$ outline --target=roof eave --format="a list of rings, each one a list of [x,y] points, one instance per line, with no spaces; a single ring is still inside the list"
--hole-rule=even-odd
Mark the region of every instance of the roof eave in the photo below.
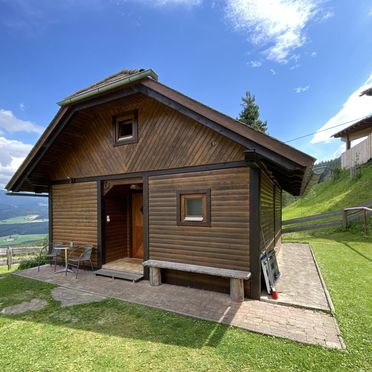
[[[63,100],[57,103],[60,106],[64,106],[73,104],[89,98],[91,98],[102,93],[108,92],[116,88],[122,87],[131,83],[136,82],[143,79],[149,78],[154,80],[158,80],[158,76],[152,69],[148,69],[122,78],[112,83],[108,83],[108,84],[88,91],[84,93],[77,95],[72,95],[67,97]]]

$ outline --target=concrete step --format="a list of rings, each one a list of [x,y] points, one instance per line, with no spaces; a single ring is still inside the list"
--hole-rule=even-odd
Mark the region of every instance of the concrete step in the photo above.
[[[143,279],[144,275],[142,274],[137,273],[120,271],[104,269],[100,269],[96,271],[95,270],[94,274],[99,276],[103,276],[110,277],[114,279],[117,278],[126,280],[134,282],[136,282],[142,279]]]

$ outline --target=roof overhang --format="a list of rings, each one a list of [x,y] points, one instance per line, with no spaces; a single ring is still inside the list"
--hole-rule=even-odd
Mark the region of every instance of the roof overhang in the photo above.
[[[345,141],[348,139],[351,140],[357,139],[365,136],[372,132],[372,115],[371,115],[361,120],[360,120],[346,128],[338,132],[333,135],[334,138],[340,138]]]
[[[260,157],[260,161],[265,163],[268,170],[283,189],[295,195],[299,195],[303,193],[309,181],[315,159],[304,153],[274,138],[256,131],[243,124],[200,103],[184,95],[151,79],[142,79],[120,87],[114,90],[104,91],[89,97],[63,105],[30,153],[6,186],[6,189],[16,192],[23,191],[48,192],[48,185],[34,185],[31,180],[32,172],[65,127],[74,116],[79,111],[123,98],[138,93],[148,96],[166,105],[191,118],[197,122],[244,146],[248,152],[253,152]],[[33,185],[32,191],[24,185]]]

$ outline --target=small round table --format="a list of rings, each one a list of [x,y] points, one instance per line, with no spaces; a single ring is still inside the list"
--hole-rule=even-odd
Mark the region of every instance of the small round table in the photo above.
[[[67,272],[73,272],[72,270],[68,268],[68,250],[71,250],[75,248],[76,247],[71,247],[68,245],[64,246],[58,246],[53,248],[56,250],[64,250],[65,254],[65,267],[62,269],[55,272],[56,273],[66,272],[65,273],[66,276],[67,274]]]

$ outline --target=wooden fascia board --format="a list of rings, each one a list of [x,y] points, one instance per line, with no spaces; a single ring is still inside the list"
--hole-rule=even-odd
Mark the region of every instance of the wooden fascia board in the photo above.
[[[19,182],[22,177],[21,177],[28,168],[33,161],[35,157],[45,144],[48,139],[60,121],[69,109],[68,107],[64,107],[59,109],[59,110],[51,122],[32,149],[26,158],[21,165],[14,174],[13,176],[7,184],[5,188],[8,190],[12,190]]]

